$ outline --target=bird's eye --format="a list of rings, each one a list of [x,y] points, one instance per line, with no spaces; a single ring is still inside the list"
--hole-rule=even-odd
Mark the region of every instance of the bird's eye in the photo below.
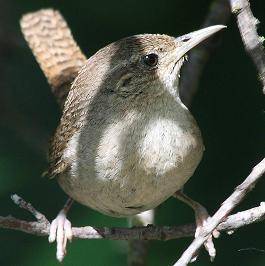
[[[143,56],[143,60],[144,64],[148,65],[149,67],[153,67],[157,65],[158,61],[158,55],[154,53],[150,53],[152,54],[148,54]]]

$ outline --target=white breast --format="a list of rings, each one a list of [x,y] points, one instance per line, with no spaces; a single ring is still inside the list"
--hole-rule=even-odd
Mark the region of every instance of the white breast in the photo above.
[[[140,143],[138,151],[140,155],[141,160],[141,164],[145,168],[147,172],[152,172],[159,176],[163,175],[167,172],[174,168],[183,160],[183,156],[185,151],[185,147],[183,147],[183,129],[174,121],[169,119],[163,118],[158,118],[151,122],[147,125],[145,134]]]
[[[82,144],[80,150],[80,136],[76,134],[69,143],[65,156],[66,160],[71,161],[71,167],[70,171],[59,177],[59,182],[63,189],[73,198],[81,203],[104,213],[115,216],[125,216],[132,215],[157,206],[176,191],[182,187],[195,170],[202,156],[203,146],[199,130],[195,122],[187,110],[180,106],[179,110],[171,110],[167,113],[156,115],[157,106],[152,110],[145,113],[140,113],[134,110],[127,113],[123,118],[103,126],[104,130],[87,137],[86,142]],[[91,148],[96,136],[98,137],[96,149]]]

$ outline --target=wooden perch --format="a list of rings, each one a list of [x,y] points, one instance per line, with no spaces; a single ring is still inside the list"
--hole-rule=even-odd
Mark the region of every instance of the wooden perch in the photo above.
[[[73,237],[77,239],[99,239],[122,240],[163,240],[163,241],[188,237],[192,237],[194,235],[196,226],[195,224],[185,224],[187,225],[173,226],[153,226],[155,225],[140,226],[129,228],[115,228],[101,227],[103,228],[89,226],[81,227],[73,227]],[[49,232],[50,224],[44,215],[39,212],[30,204],[25,201],[17,195],[13,195],[11,200],[20,207],[32,213],[36,220],[37,221],[26,221],[17,219],[11,216],[5,217],[0,216],[0,228],[3,228],[15,230],[38,236],[48,236]],[[242,227],[255,223],[263,221],[265,218],[265,203],[261,203],[260,206],[228,216],[225,221],[219,224],[217,228],[220,231],[225,231],[230,233]]]

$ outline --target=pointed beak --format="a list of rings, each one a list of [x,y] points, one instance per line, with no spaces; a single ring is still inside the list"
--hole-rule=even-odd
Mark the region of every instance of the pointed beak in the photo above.
[[[182,36],[178,37],[175,39],[179,46],[179,48],[177,50],[177,61],[182,57],[190,50],[197,45],[206,39],[222,29],[226,28],[226,26],[222,25],[214,25],[216,26],[211,26],[200,30],[189,33]]]

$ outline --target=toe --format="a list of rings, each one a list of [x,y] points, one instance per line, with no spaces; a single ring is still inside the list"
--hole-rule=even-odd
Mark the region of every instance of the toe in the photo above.
[[[210,236],[206,241],[204,245],[210,257],[210,260],[213,261],[216,255],[216,250],[213,243],[212,238],[212,236]]]
[[[56,256],[57,260],[60,262],[62,262],[64,258],[65,254],[66,253],[62,252],[62,250],[57,249]]]
[[[67,238],[70,242],[72,240],[73,234],[72,236],[72,231],[71,222],[68,220],[66,220],[64,224],[64,228],[66,240]]]
[[[56,239],[56,235],[58,223],[57,219],[54,219],[51,224],[50,227],[50,229],[48,241],[51,243],[55,241]]]
[[[57,243],[57,255],[56,255],[58,260],[61,262],[65,254],[66,240],[64,228],[64,224],[65,220],[60,217],[58,220],[57,235],[56,239]]]
[[[219,238],[220,234],[220,233],[216,228],[212,233],[213,237],[215,238]]]

